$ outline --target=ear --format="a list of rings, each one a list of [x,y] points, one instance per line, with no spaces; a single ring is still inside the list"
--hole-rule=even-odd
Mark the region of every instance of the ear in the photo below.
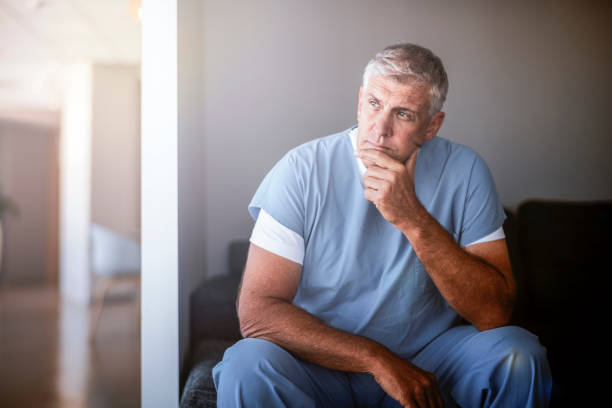
[[[437,134],[443,123],[445,116],[445,112],[437,112],[431,117],[426,131],[425,140],[428,141],[432,140]]]

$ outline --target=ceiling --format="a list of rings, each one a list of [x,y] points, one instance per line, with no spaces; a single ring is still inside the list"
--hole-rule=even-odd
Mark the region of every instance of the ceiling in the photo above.
[[[140,64],[140,23],[138,15],[140,0],[0,0],[0,110],[30,109],[56,110],[60,108],[62,93],[63,74],[67,65],[79,61],[110,64]]]

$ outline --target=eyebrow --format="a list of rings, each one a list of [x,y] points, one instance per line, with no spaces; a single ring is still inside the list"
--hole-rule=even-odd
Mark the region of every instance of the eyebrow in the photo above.
[[[412,113],[416,115],[418,114],[418,111],[416,111],[410,108],[404,107],[397,107],[393,109],[395,110],[402,111],[407,111]]]
[[[418,111],[416,111],[413,109],[406,107],[398,106],[400,107],[396,107],[392,109],[397,111],[401,110],[406,111],[408,111],[416,115],[418,114]],[[370,92],[368,93],[368,97],[376,100],[377,102],[381,100],[375,96]]]

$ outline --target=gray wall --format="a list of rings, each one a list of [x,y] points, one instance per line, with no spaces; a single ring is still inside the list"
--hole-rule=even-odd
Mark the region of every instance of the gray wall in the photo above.
[[[200,47],[202,32],[201,20],[202,4],[200,0],[182,0],[178,3],[178,100],[178,216],[179,316],[179,357],[182,365],[188,357],[190,320],[189,299],[190,294],[205,275],[205,257],[204,252],[206,236],[206,221],[203,215],[206,204],[205,187],[202,182],[205,152],[205,141],[202,134],[203,122],[202,112],[203,108],[203,58]]]
[[[286,151],[302,142],[348,128],[355,122],[358,88],[363,67],[377,50],[393,42],[412,41],[429,47],[441,56],[450,75],[450,90],[446,106],[447,120],[439,135],[475,147],[490,165],[505,205],[513,207],[528,197],[586,200],[612,198],[611,128],[608,99],[611,90],[612,54],[608,39],[612,37],[612,7],[607,2],[543,1],[496,2],[482,1],[337,1],[289,2],[278,0],[258,2],[244,1],[205,1],[202,11],[201,51],[203,60],[204,105],[201,113],[203,146],[202,164],[196,170],[205,189],[205,200],[193,215],[205,219],[205,246],[207,274],[212,275],[226,272],[226,247],[229,240],[249,237],[252,224],[245,207],[265,174]]]

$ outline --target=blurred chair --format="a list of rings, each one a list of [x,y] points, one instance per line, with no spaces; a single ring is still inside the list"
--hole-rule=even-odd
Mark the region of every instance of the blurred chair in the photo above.
[[[97,329],[109,289],[115,286],[123,285],[127,283],[136,287],[138,307],[138,316],[140,316],[140,286],[141,252],[140,245],[138,241],[120,234],[106,227],[96,224],[91,224],[91,263],[94,281],[94,295],[92,300],[89,338],[90,342],[94,342]],[[138,324],[140,324],[140,318],[138,317]]]

